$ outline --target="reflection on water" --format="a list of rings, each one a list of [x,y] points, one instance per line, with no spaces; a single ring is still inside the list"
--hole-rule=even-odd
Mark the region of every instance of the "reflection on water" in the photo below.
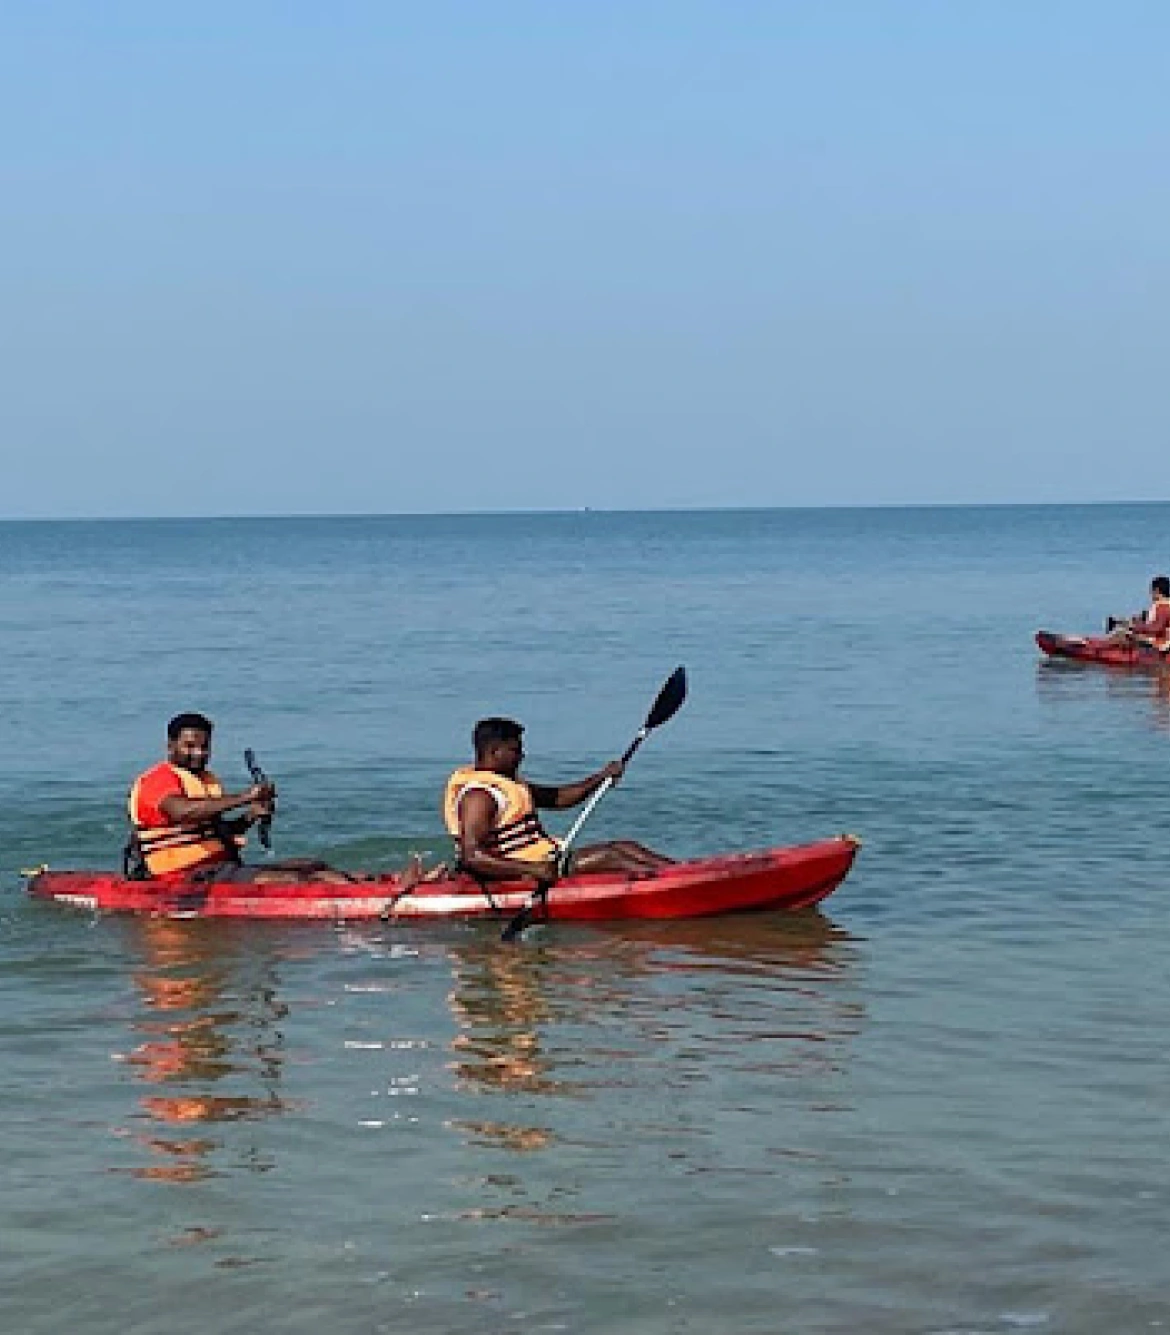
[[[820,1077],[841,1071],[865,1016],[856,990],[857,944],[853,936],[814,909],[800,914],[768,914],[638,925],[626,935],[622,958],[629,961],[633,974],[657,979],[658,987],[636,1017],[642,1037],[650,1044],[685,1043],[666,1078],[679,1084],[707,1078],[712,1070],[769,1073],[787,1078]]]
[[[841,979],[853,968],[856,938],[817,909],[796,913],[762,913],[623,924],[619,931],[622,942],[640,956],[647,971],[658,968],[713,969],[735,975],[761,974],[778,980],[795,979],[805,974]]]
[[[1151,672],[1135,672],[1126,674],[1110,672],[1106,677],[1106,694],[1110,697],[1145,700],[1150,709],[1150,720],[1158,731],[1170,732],[1170,672],[1163,671]]]
[[[451,1067],[461,1084],[492,1094],[515,1096],[591,1097],[595,1090],[624,1088],[648,1080],[669,1083],[709,1078],[720,1068],[802,1077],[839,1070],[864,1017],[854,984],[857,953],[852,937],[816,911],[791,915],[772,914],[625,925],[619,930],[571,934],[564,926],[548,932],[544,944],[505,949],[493,936],[476,936],[449,947],[454,984],[448,1000],[455,1027]],[[452,1124],[475,1143],[525,1152],[550,1148],[559,1138],[549,1126],[470,1118]]]
[[[279,1093],[284,1041],[278,1025],[286,1012],[276,996],[275,967],[253,949],[237,959],[223,934],[206,930],[202,924],[143,918],[129,927],[141,965],[132,973],[143,1007],[131,1026],[141,1039],[122,1059],[151,1092],[140,1094],[136,1119],[150,1122],[150,1130],[126,1132],[150,1153],[151,1162],[130,1172],[143,1179],[189,1185],[217,1174],[216,1157],[225,1147],[218,1125],[269,1117],[288,1108]],[[260,1173],[272,1167],[271,1157],[255,1145],[240,1149],[240,1166]]]
[[[1097,699],[1101,695],[1118,700],[1143,702],[1149,707],[1151,724],[1158,731],[1170,732],[1170,670],[1156,670],[1116,667],[1065,660],[1042,660],[1037,663],[1036,678],[1038,698],[1046,702]]]
[[[454,1056],[453,1068],[461,1080],[496,1089],[548,1093],[561,1092],[562,1087],[548,1076],[548,1061],[541,1053],[539,1026],[551,1016],[545,985],[549,962],[533,951],[500,948],[500,942],[482,938],[472,943],[452,948],[453,988],[447,999],[458,1029],[450,1045]]]
[[[702,1177],[704,1197],[738,1197],[745,1179],[775,1178],[778,1192],[796,1171],[824,1172],[820,1163],[808,1167],[810,1128],[851,1109],[847,1066],[865,1015],[858,980],[858,942],[817,911],[575,929],[556,925],[518,947],[503,947],[494,933],[470,934],[447,945],[454,983],[448,999],[454,1024],[449,1065],[460,1091],[460,1114],[445,1123],[483,1166],[470,1182],[471,1196],[452,1208],[452,1219],[553,1228],[613,1225],[653,1230],[674,1214],[670,1196],[685,1180]]]

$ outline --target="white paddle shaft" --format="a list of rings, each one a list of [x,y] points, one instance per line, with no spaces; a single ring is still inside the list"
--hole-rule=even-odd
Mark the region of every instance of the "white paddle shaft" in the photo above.
[[[562,861],[586,820],[605,794],[617,781],[608,775],[592,794],[560,844]],[[645,725],[639,732],[622,758],[623,766],[627,763],[638,747],[648,734],[649,730]]]

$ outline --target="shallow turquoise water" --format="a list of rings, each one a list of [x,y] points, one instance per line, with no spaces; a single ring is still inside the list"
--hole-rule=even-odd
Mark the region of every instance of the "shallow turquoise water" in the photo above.
[[[1167,554],[1168,506],[0,525],[0,1046],[6,1075],[0,1296],[9,1330],[379,1330],[1137,1332],[1168,1322],[1165,1015],[1170,1007],[1163,798],[1170,715],[1166,681],[1037,663],[1035,628],[1094,630],[1108,612],[1133,611]],[[595,930],[554,928],[507,949],[490,926],[251,926],[96,919],[26,902],[15,871],[27,864],[114,865],[127,780],[157,756],[166,717],[191,706],[217,718],[217,767],[239,783],[246,744],[282,782],[278,852],[318,852],[351,866],[392,867],[413,847],[442,853],[437,796],[478,715],[503,711],[524,719],[533,777],[570,778],[621,751],[676,662],[692,679],[686,708],[649,742],[589,826],[594,837],[626,832],[681,855],[805,840],[848,829],[866,840],[855,871],[820,913]]]

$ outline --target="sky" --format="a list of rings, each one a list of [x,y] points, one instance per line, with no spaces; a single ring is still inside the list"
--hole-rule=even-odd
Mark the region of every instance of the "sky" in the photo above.
[[[205,0],[199,5],[8,0],[0,10],[0,518],[1064,502],[1167,499],[1170,428],[1170,7],[1161,0],[770,0],[369,0]]]

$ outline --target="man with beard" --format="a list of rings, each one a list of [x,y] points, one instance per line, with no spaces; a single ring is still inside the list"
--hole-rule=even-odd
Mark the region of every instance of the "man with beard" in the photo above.
[[[202,880],[283,881],[302,879],[330,882],[350,882],[354,877],[311,859],[286,859],[251,868],[240,859],[248,827],[273,815],[277,788],[269,781],[255,783],[241,791],[227,794],[209,766],[213,723],[202,714],[189,712],[172,717],[167,726],[167,758],[135,779],[129,795],[128,809],[132,830],[126,853],[127,873],[143,879],[179,875]]]

